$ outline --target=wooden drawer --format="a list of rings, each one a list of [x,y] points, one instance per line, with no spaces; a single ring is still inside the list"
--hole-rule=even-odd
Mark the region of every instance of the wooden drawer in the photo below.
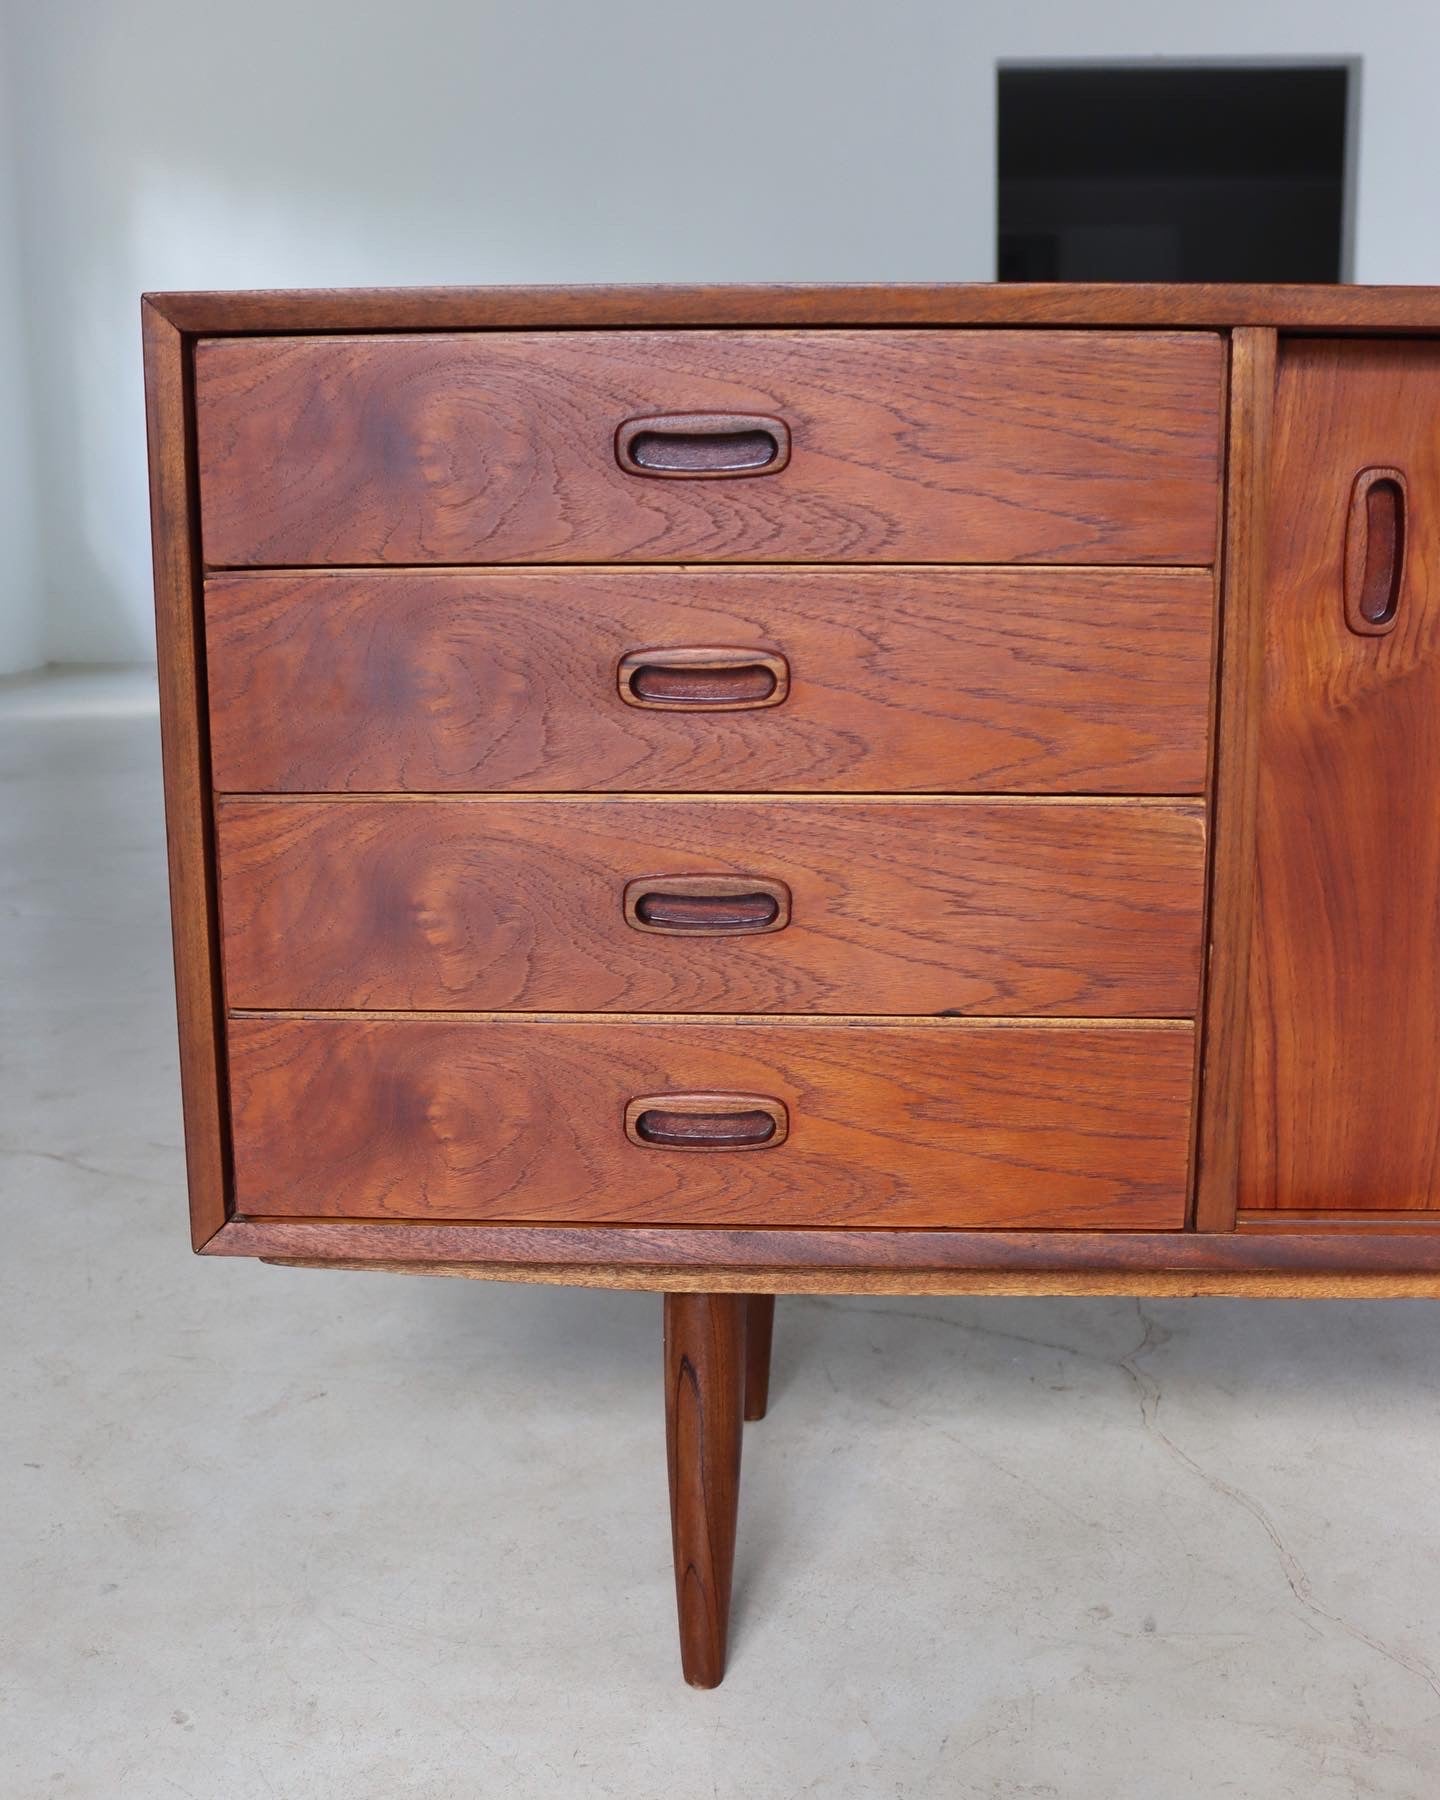
[[[690,1223],[1175,1229],[1184,1221],[1194,1037],[1190,1025],[981,1025],[957,1021],[905,1024],[250,1017],[231,1021],[230,1057],[237,1211],[252,1216]],[[627,1109],[643,1098],[651,1117],[701,1130],[683,1095],[718,1096],[720,1128],[745,1134],[768,1107],[783,1119],[784,1135],[749,1150],[674,1148],[626,1137]]]
[[[717,331],[713,330],[283,337],[200,340],[194,354],[203,553],[210,566],[629,561],[1211,563],[1216,538],[1222,358],[1215,334],[951,330]],[[657,415],[672,422],[650,431],[651,461],[687,466],[726,458],[743,472],[716,478],[712,467],[666,479],[620,466],[626,422]],[[751,449],[769,422],[773,472],[758,472]],[[694,435],[727,418],[734,424],[733,442]]]
[[[1214,597],[1208,572],[1152,569],[910,569],[868,570],[518,570],[220,575],[206,583],[206,612],[214,783],[222,791],[638,790],[1202,792],[1205,783]],[[736,708],[722,704],[737,676],[722,671],[699,696],[639,707],[622,698],[621,662],[658,647],[674,655],[712,647],[782,659],[789,686],[780,703]]]
[[[1191,1015],[1197,1006],[1204,864],[1204,806],[1197,802],[773,800],[222,801],[218,814],[226,995],[237,1008],[282,1008],[1036,1014],[1068,1016]]]

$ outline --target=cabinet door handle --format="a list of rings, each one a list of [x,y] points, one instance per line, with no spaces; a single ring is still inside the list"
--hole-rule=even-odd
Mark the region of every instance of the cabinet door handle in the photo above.
[[[619,425],[615,438],[615,455],[620,468],[631,475],[677,479],[705,479],[747,477],[777,473],[788,464],[791,444],[789,428],[784,421],[767,415],[723,413],[660,414],[633,418]]]
[[[781,930],[791,921],[791,894],[782,881],[745,876],[681,875],[630,880],[623,892],[624,917],[633,928],[659,934],[695,936],[728,936],[761,934]]]
[[[1381,635],[1391,631],[1396,623],[1404,576],[1407,531],[1408,491],[1404,471],[1389,467],[1369,467],[1358,473],[1352,488],[1345,539],[1344,600],[1346,623],[1351,631],[1361,635]]]
[[[790,670],[783,655],[759,649],[716,647],[637,650],[623,655],[618,666],[619,697],[628,705],[645,708],[692,711],[750,710],[782,704],[789,692]]]
[[[626,1105],[624,1123],[627,1139],[642,1147],[692,1151],[753,1150],[778,1146],[788,1136],[788,1113],[783,1101],[764,1096],[705,1094],[670,1094],[637,1097]]]

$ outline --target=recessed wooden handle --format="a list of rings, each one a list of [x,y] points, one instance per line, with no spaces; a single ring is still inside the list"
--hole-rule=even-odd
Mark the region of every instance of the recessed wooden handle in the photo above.
[[[619,697],[629,705],[657,709],[695,711],[749,710],[778,705],[788,696],[790,681],[788,661],[780,654],[758,649],[704,646],[644,650],[627,653],[618,662]]]
[[[1403,584],[1407,530],[1408,492],[1405,474],[1395,467],[1370,467],[1359,472],[1352,487],[1345,543],[1344,595],[1346,624],[1359,635],[1381,635],[1390,631],[1396,623]]]
[[[752,1150],[777,1147],[788,1136],[788,1112],[783,1102],[764,1096],[708,1094],[648,1095],[631,1100],[626,1106],[624,1124],[627,1139],[641,1147],[691,1151]]]
[[[764,878],[704,874],[640,878],[627,883],[623,893],[624,917],[634,929],[667,935],[712,936],[754,935],[782,930],[790,921],[791,893],[784,882]]]
[[[747,477],[777,473],[787,465],[790,455],[790,432],[783,420],[765,415],[713,413],[649,415],[626,420],[616,431],[615,452],[620,468],[629,474],[661,478],[702,479]]]

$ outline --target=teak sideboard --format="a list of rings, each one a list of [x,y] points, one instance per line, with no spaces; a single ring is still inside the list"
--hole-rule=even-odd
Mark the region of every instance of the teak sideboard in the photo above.
[[[196,1249],[286,1263],[661,1289],[673,1542],[685,1676],[712,1686],[723,1672],[743,1418],[763,1414],[776,1293],[1436,1295],[1440,1272],[1440,289],[953,286],[447,290],[151,295],[143,301],[166,790],[191,1215]]]

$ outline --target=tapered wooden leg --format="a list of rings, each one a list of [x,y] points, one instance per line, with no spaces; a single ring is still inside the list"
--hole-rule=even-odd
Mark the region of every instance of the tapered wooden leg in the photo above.
[[[748,1295],[745,1304],[745,1368],[744,1417],[747,1422],[764,1419],[767,1410],[775,1307],[775,1295]]]
[[[739,1490],[745,1357],[745,1302],[743,1296],[682,1293],[664,1296],[664,1351],[667,1446],[673,1548],[683,1673],[688,1684],[707,1688],[717,1686],[724,1673]]]

